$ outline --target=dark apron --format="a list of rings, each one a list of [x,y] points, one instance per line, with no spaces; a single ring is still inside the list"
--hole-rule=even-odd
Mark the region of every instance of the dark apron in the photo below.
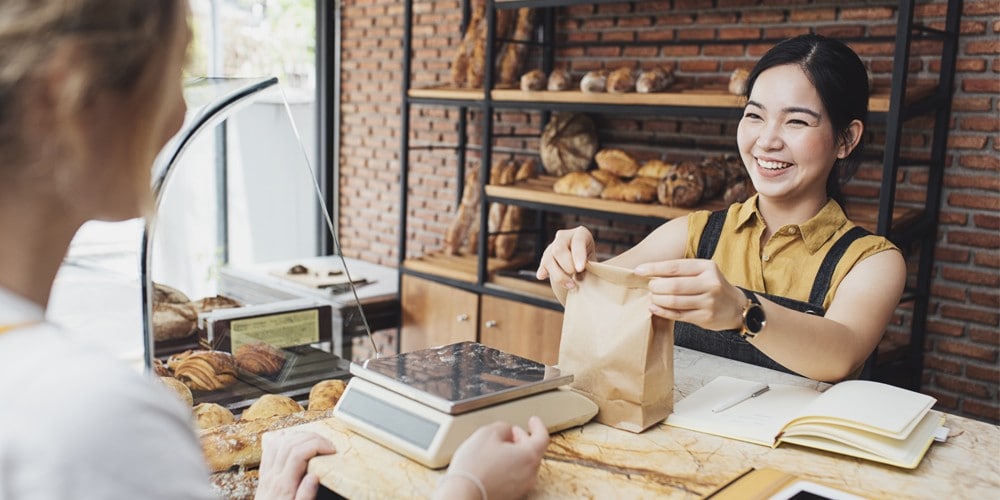
[[[675,321],[674,336],[676,345],[788,373],[795,373],[770,358],[740,336],[739,330],[712,331],[704,329],[693,324]],[[815,277],[808,302],[788,298],[754,291],[758,295],[778,304],[796,311],[822,316],[826,313],[822,303],[828,291],[833,274],[839,261],[850,245],[856,240],[871,233],[860,227],[854,227],[842,236],[833,246],[825,257]],[[697,251],[697,259],[711,259],[714,254],[728,210],[724,209],[712,213],[700,238]],[[871,362],[862,373],[862,378],[866,378]]]

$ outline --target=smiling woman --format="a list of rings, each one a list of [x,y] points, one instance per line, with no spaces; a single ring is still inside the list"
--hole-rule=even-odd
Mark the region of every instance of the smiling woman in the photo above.
[[[867,71],[857,55],[843,43],[817,35],[803,35],[777,44],[762,57],[747,79],[747,104],[736,135],[741,156],[758,195],[714,213],[699,211],[664,224],[631,249],[607,262],[649,277],[650,309],[656,315],[675,320],[675,342],[679,345],[825,381],[857,377],[878,342],[901,295],[906,276],[902,255],[889,241],[858,228],[845,216],[840,199],[840,181],[852,175],[860,160],[868,99]],[[557,296],[563,297],[595,254],[594,236],[585,227],[560,231],[543,254],[537,277],[548,278]]]

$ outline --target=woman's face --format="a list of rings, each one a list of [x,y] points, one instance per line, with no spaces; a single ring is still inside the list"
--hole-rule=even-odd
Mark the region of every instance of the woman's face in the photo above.
[[[761,196],[778,200],[793,201],[803,198],[817,200],[826,198],[826,181],[835,161],[845,150],[838,145],[832,125],[817,91],[800,67],[796,65],[780,65],[763,71],[756,80],[738,128],[737,140],[742,159],[754,185]]]

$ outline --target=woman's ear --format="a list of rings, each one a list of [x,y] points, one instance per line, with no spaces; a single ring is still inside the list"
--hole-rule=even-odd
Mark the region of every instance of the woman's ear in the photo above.
[[[849,156],[859,143],[863,133],[864,126],[860,120],[855,119],[846,128],[839,138],[840,143],[838,149],[837,155],[838,159],[843,159]]]

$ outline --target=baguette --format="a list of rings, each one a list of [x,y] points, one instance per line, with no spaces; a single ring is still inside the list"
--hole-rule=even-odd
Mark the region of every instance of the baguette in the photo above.
[[[470,64],[479,31],[480,26],[483,22],[485,17],[485,1],[479,0],[475,6],[465,33],[463,38],[456,50],[450,70],[450,78],[453,85],[458,88],[465,87],[467,76],[470,70]]]
[[[446,254],[459,255],[462,244],[464,242],[476,213],[480,195],[478,171],[472,170],[467,175],[463,196],[454,219],[446,232],[444,241]]]
[[[501,227],[501,234],[498,234],[496,240],[496,256],[501,259],[506,260],[510,260],[516,252],[518,237],[517,231],[521,230],[523,214],[522,207],[515,205],[510,205],[506,209]]]
[[[241,421],[200,431],[199,437],[206,462],[211,472],[220,472],[228,470],[234,466],[254,467],[259,465],[262,454],[261,438],[264,433],[307,423],[332,416],[332,409],[325,411],[305,411],[283,416]]]
[[[534,8],[520,8],[517,12],[517,18],[511,38],[512,40],[505,48],[500,59],[499,74],[499,84],[509,84],[513,83],[523,64],[528,47],[527,43],[531,40],[532,33],[534,29]],[[541,87],[533,90],[544,90],[544,83]],[[544,72],[541,77],[544,82]]]

